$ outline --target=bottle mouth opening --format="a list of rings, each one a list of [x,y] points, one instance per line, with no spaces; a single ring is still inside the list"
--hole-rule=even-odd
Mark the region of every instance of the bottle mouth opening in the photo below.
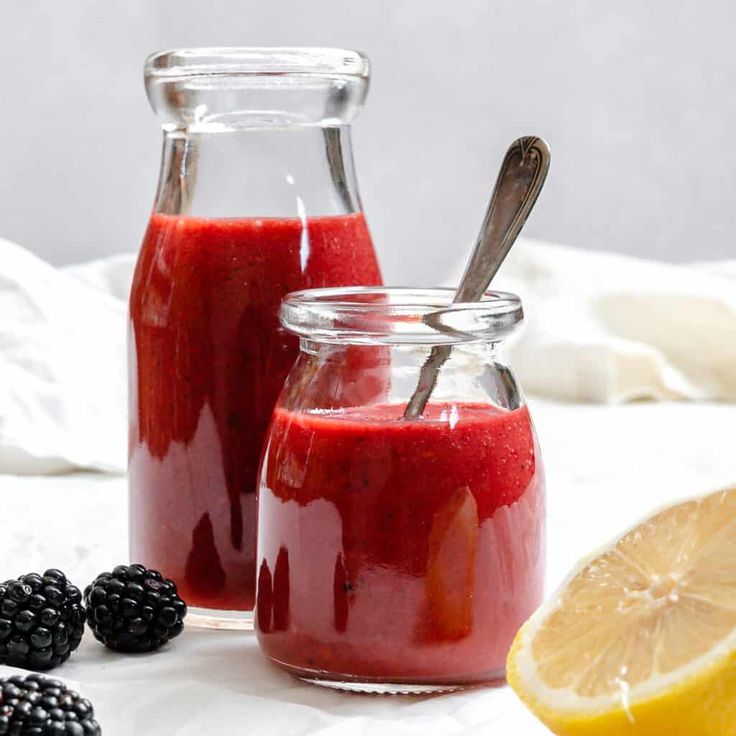
[[[162,51],[149,56],[145,64],[145,81],[148,97],[165,130],[213,133],[244,129],[305,126],[335,127],[349,124],[362,107],[368,90],[370,69],[367,57],[358,51],[332,48],[308,48],[225,47],[221,48],[190,48]]]
[[[416,289],[408,287],[348,287],[304,290],[288,294],[283,300],[280,311],[281,322],[285,328],[305,339],[329,343],[396,345],[431,345],[486,342],[495,343],[507,338],[523,321],[523,310],[520,298],[512,293],[490,290],[477,302],[453,302],[455,290],[448,288]]]
[[[256,77],[263,76],[295,75],[311,77],[354,77],[368,79],[370,69],[368,58],[360,52],[348,49],[299,47],[214,47],[210,48],[185,48],[161,51],[148,56],[145,65],[146,78],[191,78],[195,77],[242,76]]]

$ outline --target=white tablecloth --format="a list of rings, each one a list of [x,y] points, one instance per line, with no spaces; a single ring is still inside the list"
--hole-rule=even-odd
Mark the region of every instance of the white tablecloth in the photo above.
[[[189,628],[170,646],[153,655],[125,656],[106,651],[88,633],[79,651],[53,675],[69,680],[94,701],[105,736],[295,735],[436,736],[484,734],[535,736],[548,733],[523,707],[508,688],[481,689],[434,697],[361,696],[347,695],[302,684],[271,667],[261,657],[252,633],[202,631]],[[660,504],[736,482],[736,454],[732,448],[736,433],[736,405],[678,404],[637,404],[614,407],[531,402],[547,467],[549,508],[549,584],[554,586],[579,557],[596,547]],[[63,568],[81,588],[101,571],[127,560],[125,478],[88,473],[50,477],[0,476],[0,577],[5,578],[53,566]]]

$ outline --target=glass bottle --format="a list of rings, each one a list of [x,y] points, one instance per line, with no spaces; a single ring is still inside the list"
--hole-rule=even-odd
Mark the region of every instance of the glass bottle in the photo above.
[[[301,351],[279,398],[266,443],[260,478],[256,626],[261,649],[276,665],[307,681],[344,689],[374,692],[433,692],[504,679],[506,656],[516,631],[542,601],[545,555],[545,482],[538,444],[522,392],[504,356],[504,342],[522,320],[521,301],[514,295],[490,291],[480,303],[452,303],[452,290],[347,288],[304,291],[287,297],[280,312],[283,326],[300,337]],[[451,346],[449,359],[442,366],[430,400],[420,418],[405,419],[403,415],[427,356],[438,345]]]
[[[283,382],[298,353],[297,339],[279,327],[278,306],[285,293],[306,287],[382,283],[358,194],[350,140],[350,123],[361,108],[368,89],[368,59],[356,52],[336,49],[228,48],[224,49],[184,49],[153,54],[145,64],[147,94],[165,132],[160,177],[154,207],[137,264],[130,302],[129,369],[130,395],[130,544],[132,560],[155,568],[175,581],[192,610],[190,621],[208,626],[238,628],[251,626],[255,591],[255,499],[257,466],[269,417]]]

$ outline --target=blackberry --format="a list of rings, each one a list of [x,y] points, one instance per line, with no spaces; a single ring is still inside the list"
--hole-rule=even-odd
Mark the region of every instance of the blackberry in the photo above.
[[[16,676],[0,680],[0,736],[100,736],[101,732],[100,726],[94,718],[94,709],[89,700],[83,698],[60,682],[40,675],[35,674],[24,677]]]
[[[178,595],[175,583],[154,570],[149,570],[138,563],[129,566],[119,565],[110,573],[102,573],[85,589],[84,598],[87,609],[87,621],[96,638],[110,649],[125,652],[147,652],[157,649],[182,632],[187,606]]]
[[[63,572],[51,568],[41,575],[33,573],[0,584],[0,663],[36,670],[48,670],[65,662],[80,644],[84,631],[85,614],[80,590],[69,582]]]

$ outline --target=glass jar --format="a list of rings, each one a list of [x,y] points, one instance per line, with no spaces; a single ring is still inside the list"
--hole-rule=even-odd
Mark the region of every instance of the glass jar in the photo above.
[[[260,475],[256,626],[261,649],[275,664],[306,681],[343,689],[376,692],[434,692],[503,679],[507,651],[518,628],[542,601],[545,539],[544,475],[534,429],[519,386],[504,359],[503,344],[523,318],[520,300],[514,295],[489,291],[481,302],[454,304],[451,290],[356,288],[307,290],[287,297],[280,312],[283,326],[300,337],[301,353],[284,386],[270,425]],[[440,372],[429,402],[419,418],[402,417],[424,364],[435,345],[450,353]]]
[[[154,54],[146,61],[145,78],[149,99],[162,124],[164,136],[159,188],[135,273],[130,302],[130,544],[132,560],[155,568],[174,580],[192,609],[192,623],[233,628],[251,626],[255,592],[255,525],[257,470],[263,439],[276,398],[298,353],[298,340],[279,327],[278,308],[285,293],[307,287],[382,283],[358,194],[350,140],[350,123],[362,106],[368,86],[368,60],[359,53],[335,49],[232,49],[185,49]]]

